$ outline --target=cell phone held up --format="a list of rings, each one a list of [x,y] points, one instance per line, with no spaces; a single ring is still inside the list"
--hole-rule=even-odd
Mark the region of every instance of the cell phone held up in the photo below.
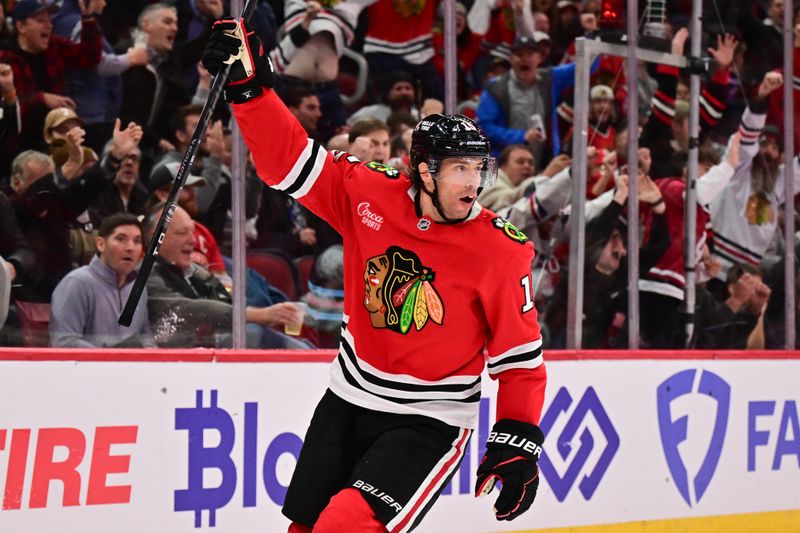
[[[537,113],[530,116],[530,128],[537,129],[540,131],[542,137],[541,141],[546,141],[546,130],[544,121],[541,115]]]

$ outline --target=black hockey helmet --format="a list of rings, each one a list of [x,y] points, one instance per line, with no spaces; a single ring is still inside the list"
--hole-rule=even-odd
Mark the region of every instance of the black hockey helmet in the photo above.
[[[496,169],[494,158],[490,157],[491,144],[488,139],[471,119],[462,115],[453,115],[431,114],[418,123],[413,132],[410,152],[411,174],[416,185],[421,186],[418,167],[420,163],[427,163],[431,174],[436,175],[439,169],[439,164],[443,159],[457,157],[479,157],[484,159],[484,166],[481,178],[481,187],[491,186],[496,176]]]

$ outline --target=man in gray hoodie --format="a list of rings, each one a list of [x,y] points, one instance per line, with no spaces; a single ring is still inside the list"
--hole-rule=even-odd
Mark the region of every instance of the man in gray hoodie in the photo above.
[[[100,227],[96,242],[98,253],[89,264],[72,271],[57,285],[52,297],[51,320],[49,326],[51,347],[157,347],[152,337],[148,319],[146,290],[142,295],[141,304],[137,308],[130,327],[121,326],[116,322],[130,293],[136,274],[136,268],[143,251],[141,226],[136,216],[128,213],[117,213],[106,217]]]

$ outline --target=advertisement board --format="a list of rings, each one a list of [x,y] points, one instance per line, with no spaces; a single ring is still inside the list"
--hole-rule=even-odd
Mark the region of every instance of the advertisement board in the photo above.
[[[62,531],[103,532],[208,532],[285,531],[288,523],[279,512],[312,412],[328,381],[326,362],[262,362],[256,356],[252,362],[0,361],[0,485],[3,495],[0,530],[5,533]],[[461,532],[515,531],[739,514],[800,510],[800,423],[798,418],[800,359],[769,360],[549,360],[549,380],[541,426],[546,434],[539,492],[533,510],[512,522],[496,522],[491,509],[496,493],[478,500],[471,495],[477,464],[494,417],[496,384],[485,377],[478,426],[460,469],[417,532]]]

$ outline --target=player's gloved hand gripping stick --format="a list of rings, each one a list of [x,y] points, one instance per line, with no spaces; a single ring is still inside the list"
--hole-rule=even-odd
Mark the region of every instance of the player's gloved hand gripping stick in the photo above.
[[[503,485],[494,507],[497,520],[512,520],[527,510],[533,502],[538,488],[539,480],[537,462],[541,455],[544,437],[540,428],[536,425],[514,420],[504,419],[495,423],[487,440],[486,452],[479,465],[475,490],[475,496],[490,494],[499,479]]]
[[[198,122],[180,166],[167,199],[165,208],[158,222],[124,309],[118,321],[120,325],[130,326],[134,313],[145,287],[168,226],[177,205],[177,199],[184,185],[208,126],[214,109],[224,87],[231,92],[230,99],[226,93],[226,100],[235,102],[244,101],[261,93],[260,82],[266,85],[265,80],[272,80],[274,85],[274,75],[261,47],[257,36],[245,32],[243,23],[250,18],[258,2],[257,0],[246,0],[240,23],[230,19],[224,19],[216,22],[203,56],[203,63],[214,76],[208,99],[204,105]],[[237,45],[232,53],[225,54],[222,60],[218,62],[212,58],[207,62],[206,56],[212,53],[216,56],[223,53],[221,46],[229,41],[221,35],[227,30],[247,36],[247,46]],[[260,55],[252,56],[255,43]],[[260,59],[266,59],[266,68],[261,68]],[[243,43],[241,39],[231,36],[238,43]]]

